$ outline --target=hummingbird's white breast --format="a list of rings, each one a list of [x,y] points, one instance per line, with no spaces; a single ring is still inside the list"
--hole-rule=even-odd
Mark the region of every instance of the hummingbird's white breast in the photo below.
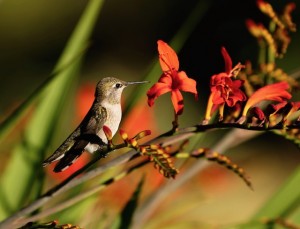
[[[107,118],[104,124],[105,126],[109,127],[112,133],[112,136],[116,135],[115,134],[118,130],[122,115],[122,112],[120,103],[116,104],[112,104],[107,102],[105,102],[101,104],[106,110],[107,114]],[[91,144],[89,143],[85,148],[88,152],[92,153],[99,149],[99,146],[95,144]],[[102,127],[99,132],[97,134],[101,139],[104,143],[107,143],[107,139],[104,133]]]
[[[112,135],[113,137],[118,130],[122,115],[122,112],[120,103],[116,104],[105,103],[104,105],[103,103],[103,107],[105,107],[107,112],[107,118],[104,124],[104,125],[109,127],[112,133]],[[99,131],[98,135],[102,140],[103,142],[107,143],[107,139],[101,127],[100,133]]]

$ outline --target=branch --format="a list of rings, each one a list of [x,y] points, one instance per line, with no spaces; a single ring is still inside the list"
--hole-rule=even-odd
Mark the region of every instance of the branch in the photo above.
[[[76,177],[80,174],[86,170],[91,166],[101,159],[103,154],[98,154],[97,157],[92,160],[87,164],[75,172],[62,182],[49,190],[47,192],[27,206],[17,212],[0,223],[0,229],[4,229],[9,227],[13,225],[15,228],[15,224],[19,222],[18,221],[39,208],[43,206],[54,197],[61,193],[66,191],[86,181],[91,179],[100,174],[107,169],[111,167],[115,166],[116,160],[109,162],[106,164],[88,172],[80,177]],[[130,159],[129,154],[134,156],[134,152],[128,152],[127,157],[128,161]],[[116,146],[116,150],[120,148],[125,147],[123,144]],[[112,152],[108,148],[101,153],[107,153]],[[117,162],[118,165],[122,160],[122,154]],[[127,161],[126,158],[123,163]]]
[[[109,185],[123,178],[130,173],[135,170],[147,164],[152,162],[148,160],[144,160],[138,162],[130,167],[126,170],[121,172],[113,177],[93,187],[90,187],[89,190],[80,193],[76,196],[69,199],[50,208],[46,209],[39,213],[35,215],[25,219],[19,221],[19,226],[30,222],[36,221],[65,209],[100,191],[107,187]],[[198,159],[203,157],[211,161],[215,161],[221,165],[225,166],[231,170],[243,179],[248,186],[252,189],[252,185],[250,181],[246,175],[244,170],[236,164],[232,163],[229,158],[226,157],[215,152],[214,153],[207,149],[202,148],[197,150],[191,154],[183,152],[181,148],[176,151],[170,152],[169,156],[177,158],[196,158]]]
[[[57,205],[47,209],[33,216],[23,219],[18,222],[19,225],[23,225],[29,222],[36,221],[44,217],[46,217],[62,210],[71,206],[100,191],[107,187],[109,185],[121,179],[133,171],[149,163],[149,161],[148,160],[144,160],[139,162],[135,165],[132,166],[125,171],[121,172],[117,175],[114,177],[109,179],[102,183],[89,188],[89,190],[82,192],[76,196],[65,201]]]
[[[85,171],[99,160],[102,158],[102,154],[96,155],[98,156],[83,167],[75,172],[69,177],[61,183],[54,187],[49,190],[39,198],[27,206],[6,219],[0,223],[0,228],[7,228],[7,225],[12,225],[16,222],[44,205],[54,197],[68,190],[101,174],[108,169],[115,166],[123,164],[135,157],[138,153],[134,150],[130,150],[130,151],[90,171],[79,177],[76,177]],[[267,127],[252,126],[242,125],[235,123],[215,123],[217,124],[202,125],[198,125],[186,128],[179,129],[176,133],[169,131],[161,135],[146,143],[147,144],[161,144],[164,146],[172,144],[176,142],[185,140],[185,139],[189,138],[197,133],[204,132],[209,130],[218,129],[228,129],[235,128],[249,130],[262,131],[266,131],[279,130],[284,128],[287,129],[300,129],[300,125],[290,125],[285,127],[279,126]],[[125,144],[120,144],[114,149],[119,149],[125,147]],[[107,153],[112,152],[108,149],[102,153]],[[213,151],[222,152],[214,148]],[[179,179],[177,179],[175,183],[177,183]],[[188,173],[186,176],[188,177]]]
[[[209,165],[211,164],[207,161],[201,161],[201,163],[195,163],[187,170],[171,182],[167,182],[156,192],[151,195],[140,205],[136,211],[133,222],[132,227],[134,229],[138,228],[146,222],[152,214],[167,196],[169,196],[173,191],[182,186],[194,176]],[[261,132],[257,132],[251,131],[251,132],[239,129],[234,129],[218,142],[210,151],[216,151],[220,153],[223,153],[230,148],[237,145],[258,135]]]

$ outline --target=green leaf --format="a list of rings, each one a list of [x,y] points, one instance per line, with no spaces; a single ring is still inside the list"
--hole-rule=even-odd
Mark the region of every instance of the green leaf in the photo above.
[[[138,184],[138,185],[136,189],[132,195],[130,199],[125,206],[121,212],[119,221],[120,225],[117,227],[120,229],[125,229],[130,227],[134,213],[137,208],[138,204],[138,199],[141,193],[142,188],[144,181],[144,177],[142,177],[142,178]]]
[[[252,228],[259,229],[270,229],[267,225],[262,222],[261,222],[255,221],[257,222],[250,222],[243,224],[229,227],[225,227],[225,228],[230,229],[254,229]]]
[[[66,68],[75,61],[75,59],[79,59],[82,55],[85,50],[86,49],[82,50],[78,53],[79,54],[74,55],[74,60],[68,60],[71,61],[64,66],[63,66],[59,69],[53,72],[43,83],[16,108],[4,121],[0,123],[0,143],[2,142],[1,141],[5,140],[5,138],[16,125],[21,118],[25,116],[26,116],[26,112],[29,108],[32,105],[37,101],[40,96],[55,77],[59,74],[64,71],[65,67]]]
[[[95,195],[92,195],[73,205],[63,210],[56,213],[51,216],[51,219],[58,219],[62,223],[70,222],[74,225],[76,225],[81,226],[82,222],[84,222],[86,217],[90,217],[87,214],[87,212],[91,212],[91,208],[92,209],[96,207],[99,196]]]
[[[290,215],[294,212],[299,208],[300,198],[299,184],[300,182],[300,166],[295,171],[289,178],[286,183],[283,184],[277,193],[276,193],[265,203],[261,209],[259,209],[251,220],[251,222],[241,225],[235,227],[233,228],[244,229],[251,228],[252,222],[259,222],[261,223],[266,220],[274,220],[279,218],[284,219],[288,219]],[[267,228],[267,226],[263,224],[262,228]],[[294,218],[295,219],[299,218],[299,216]]]
[[[299,227],[300,223],[300,209],[299,200],[297,200],[297,206],[294,210],[289,216],[288,220],[294,224],[298,225]]]
[[[264,204],[264,206],[255,214],[254,219],[255,220],[259,220],[263,218],[269,219],[284,218],[286,217],[299,206],[300,200],[300,191],[299,187],[300,181],[300,167],[295,170],[295,171],[289,178],[286,183],[281,186],[282,188]]]
[[[52,139],[55,134],[55,127],[64,104],[69,93],[72,83],[76,80],[82,59],[82,57],[77,58],[80,53],[85,49],[104,0],[91,0],[88,4],[82,16],[64,50],[53,72],[58,72],[55,76],[42,92],[37,95],[38,103],[30,121],[26,127],[22,140],[14,149],[8,164],[2,175],[0,182],[1,189],[0,196],[0,219],[4,218],[24,205],[29,196],[35,196],[39,195],[43,182],[42,175],[43,173],[41,163],[45,157],[46,150]]]

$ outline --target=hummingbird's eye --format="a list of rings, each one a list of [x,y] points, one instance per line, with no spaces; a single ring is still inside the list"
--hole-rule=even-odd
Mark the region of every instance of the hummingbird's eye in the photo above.
[[[117,88],[121,88],[123,85],[120,83],[116,83],[115,87]]]

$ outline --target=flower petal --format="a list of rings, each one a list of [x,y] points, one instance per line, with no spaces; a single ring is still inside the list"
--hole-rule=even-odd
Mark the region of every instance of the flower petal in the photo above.
[[[232,81],[232,88],[238,89],[239,88],[244,84],[244,81],[242,80],[236,80]]]
[[[169,71],[175,70],[178,71],[179,67],[179,61],[176,53],[168,44],[161,40],[158,40],[157,43],[158,45],[159,59],[161,67],[164,72]]]
[[[221,94],[222,93],[218,90],[215,90],[211,92],[212,100],[212,101],[214,105],[219,105],[224,103],[225,101]]]
[[[244,117],[246,115],[248,110],[255,105],[260,102],[265,100],[270,101],[284,102],[286,100],[291,98],[292,97],[290,93],[286,91],[289,87],[289,84],[286,82],[280,82],[278,83],[271,84],[263,87],[254,92],[249,98],[244,108],[243,113]]]
[[[172,76],[168,74],[163,73],[158,81],[159,82],[169,85],[171,88],[172,84]]]
[[[194,79],[188,78],[188,77],[184,71],[179,71],[177,75],[178,75],[178,79],[180,82],[179,86],[178,84],[178,89],[182,91],[193,93],[195,96],[196,99],[198,95],[196,87],[196,81]]]
[[[212,101],[214,104],[218,104],[218,105],[226,103],[229,107],[231,107],[235,106],[238,101],[244,101],[246,100],[246,96],[243,91],[240,90],[240,87],[243,85],[244,81],[240,80],[234,80],[227,76],[229,75],[225,73],[218,73],[220,74],[213,75],[211,78],[210,87],[211,91]]]
[[[172,90],[171,97],[171,98],[173,105],[175,111],[177,115],[178,115],[182,114],[184,106],[183,101],[183,97],[180,91],[178,90]]]
[[[266,118],[264,112],[258,107],[255,107],[251,108],[251,116],[255,117],[256,118],[260,121],[264,121]]]
[[[223,56],[225,63],[225,72],[229,75],[232,69],[232,62],[231,58],[228,53],[226,49],[224,48],[226,47],[222,47],[221,52]]]
[[[159,83],[154,84],[148,91],[147,93],[148,99],[148,104],[150,107],[153,106],[154,102],[155,99],[163,94],[167,93],[168,92],[172,90],[168,84],[157,82]]]

